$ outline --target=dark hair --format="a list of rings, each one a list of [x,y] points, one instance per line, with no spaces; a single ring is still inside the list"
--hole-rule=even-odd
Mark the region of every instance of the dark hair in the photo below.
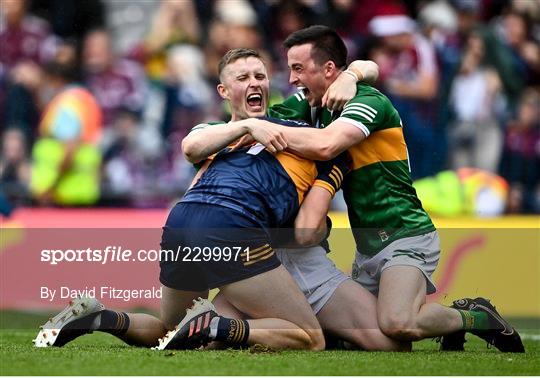
[[[334,62],[338,68],[344,68],[346,64],[348,52],[344,42],[334,29],[322,25],[316,25],[303,29],[299,30],[290,34],[284,42],[283,46],[288,49],[294,46],[311,43],[313,47],[312,52],[312,58],[317,64],[321,65],[330,60]]]
[[[70,83],[78,80],[79,77],[77,67],[73,64],[62,63],[53,61],[51,61],[44,64],[44,72],[50,76],[54,78],[59,79],[67,83]]]
[[[264,61],[258,51],[252,49],[244,48],[235,48],[237,49],[232,49],[226,52],[219,62],[218,67],[218,74],[221,78],[221,74],[225,67],[230,64],[233,63],[239,59],[251,57],[257,58],[264,62]]]

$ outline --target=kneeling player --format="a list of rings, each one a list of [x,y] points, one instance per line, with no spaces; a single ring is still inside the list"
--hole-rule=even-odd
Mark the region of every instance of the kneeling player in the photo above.
[[[310,193],[320,194],[326,191],[327,201],[342,182],[330,178],[329,172],[318,172],[315,163],[285,152],[274,155],[256,146],[248,149],[220,152],[185,196],[171,211],[163,232],[162,249],[190,251],[209,250],[213,252],[207,259],[184,255],[172,261],[162,261],[160,279],[164,286],[161,308],[161,321],[146,315],[118,313],[103,309],[95,299],[79,299],[48,323],[35,340],[36,346],[61,345],[95,329],[109,332],[134,345],[155,345],[156,337],[163,336],[165,328],[172,329],[160,342],[158,349],[174,348],[178,349],[195,348],[214,340],[239,345],[262,344],[274,348],[323,349],[324,341],[319,324],[308,303],[289,273],[282,267],[272,248],[269,229],[282,226],[294,218],[307,191],[316,182]],[[219,288],[223,296],[246,316],[248,320],[227,318],[217,315],[212,304],[199,297],[207,297],[209,289]],[[324,230],[324,216],[319,219],[299,216],[306,222],[296,225],[301,229]],[[329,168],[341,178],[348,172],[348,162],[344,154]],[[184,315],[192,301],[196,304]],[[235,254],[225,254],[226,249]]]
[[[393,351],[410,349],[410,344],[393,340],[382,333],[377,323],[376,306],[376,298],[370,293],[336,267],[323,247],[312,243],[310,248],[276,249],[276,253],[283,266],[287,269],[306,297],[326,333],[342,339],[355,346],[367,350],[378,350]],[[260,117],[266,114],[293,119],[306,111],[315,116],[318,112],[317,108],[312,108],[303,100],[304,94],[299,92],[292,96],[283,104],[268,108],[268,99],[269,85],[264,62],[256,51],[249,49],[232,49],[222,57],[219,66],[219,75],[221,82],[217,88],[222,98],[230,103],[231,113],[231,123],[198,124],[182,142],[184,154],[188,160],[199,164],[224,147],[235,142],[243,133],[242,120],[251,117]],[[302,206],[302,211],[297,219],[300,224],[304,216],[317,219],[328,212],[329,204],[325,198],[317,198],[316,193],[310,193]],[[214,301],[217,308],[232,317],[240,317],[244,315],[236,309],[220,293]],[[350,75],[342,74],[344,80],[327,93],[343,92],[336,97],[344,101],[348,83],[353,90],[352,97],[356,91],[356,85],[350,82]],[[374,63],[358,61],[355,68],[361,70],[358,76],[371,80],[376,78],[377,70],[372,68]],[[283,146],[284,140],[276,142],[275,148]],[[329,96],[329,101],[336,105],[339,101]]]

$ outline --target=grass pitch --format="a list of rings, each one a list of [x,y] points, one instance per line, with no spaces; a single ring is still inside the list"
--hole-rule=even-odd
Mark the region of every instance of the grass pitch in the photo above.
[[[487,349],[485,342],[471,335],[467,335],[466,352],[439,352],[437,342],[426,340],[415,344],[413,353],[395,353],[343,351],[306,352],[296,351],[260,352],[255,350],[195,351],[155,351],[127,346],[110,335],[97,332],[80,338],[62,348],[34,348],[31,341],[37,333],[37,325],[44,322],[43,316],[9,313],[2,313],[0,335],[0,374],[5,375],[509,375],[540,375],[540,340],[538,322],[515,323],[524,335],[526,354],[503,354],[494,349]],[[16,329],[6,329],[7,324]]]

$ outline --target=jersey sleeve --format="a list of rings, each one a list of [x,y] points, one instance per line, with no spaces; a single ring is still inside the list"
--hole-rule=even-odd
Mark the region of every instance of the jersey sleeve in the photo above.
[[[302,120],[307,122],[311,125],[311,108],[304,95],[303,92],[299,91],[285,100],[284,102],[271,106],[268,111],[269,116],[281,119],[292,120]]]
[[[341,114],[337,120],[349,123],[361,129],[367,137],[373,132],[381,129],[385,127],[386,115],[386,111],[387,107],[384,98],[377,96],[361,95],[357,95],[346,104]]]
[[[198,124],[192,128],[188,134],[188,135],[205,129],[211,127],[225,124],[225,122],[207,122],[209,123],[204,123]]]

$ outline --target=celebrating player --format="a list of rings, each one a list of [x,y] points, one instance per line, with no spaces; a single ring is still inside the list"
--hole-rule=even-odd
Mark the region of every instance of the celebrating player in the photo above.
[[[377,326],[375,297],[340,271],[328,257],[325,249],[319,245],[310,248],[294,249],[278,249],[276,252],[281,262],[293,277],[304,293],[324,330],[357,346],[369,350],[407,350],[407,345],[393,340],[383,334]],[[187,158],[195,163],[199,163],[215,152],[234,142],[245,132],[241,120],[251,117],[264,116],[268,106],[268,81],[264,63],[256,51],[248,49],[235,49],[228,52],[221,60],[219,67],[220,83],[217,88],[221,96],[231,104],[231,123],[205,124],[196,126],[193,130],[182,142],[183,151]],[[318,219],[328,213],[329,202],[324,191],[316,193],[317,187],[314,187],[302,206],[302,211],[297,218],[297,224],[302,222],[302,217]],[[353,80],[347,75],[343,75],[339,88],[332,87],[327,100],[334,106],[339,106],[345,97],[339,94],[348,86],[354,89],[357,78]],[[355,62],[354,67],[369,80],[376,79],[377,67],[371,62]],[[214,302],[220,311],[236,317],[242,317],[241,313],[225,301],[222,295],[218,295]],[[285,118],[289,109],[283,106],[269,108],[268,114]],[[276,147],[283,146],[283,140],[275,140]],[[302,229],[305,233],[312,234],[308,229]],[[308,242],[306,234],[302,238]],[[295,116],[292,110],[290,115]]]
[[[455,301],[451,308],[435,303],[426,303],[426,295],[435,291],[431,276],[437,264],[440,252],[439,237],[429,217],[422,207],[411,184],[407,151],[399,115],[387,98],[377,90],[362,83],[358,83],[356,96],[347,103],[340,114],[317,110],[322,104],[323,95],[330,84],[335,81],[345,65],[348,50],[336,32],[324,26],[313,26],[293,33],[285,41],[290,72],[290,82],[300,88],[303,95],[292,99],[283,105],[292,105],[292,109],[284,108],[283,112],[318,125],[324,129],[282,127],[260,120],[246,120],[243,125],[255,140],[263,144],[271,151],[281,151],[284,147],[307,158],[324,161],[348,149],[353,159],[353,170],[342,186],[357,247],[353,270],[353,279],[378,296],[377,305],[378,324],[385,334],[398,340],[413,341],[428,337],[452,335],[443,339],[443,349],[463,349],[464,333],[468,331],[482,338],[502,351],[523,352],[524,348],[518,334],[497,312],[487,299],[480,298]]]
[[[331,197],[339,187],[348,170],[347,153],[321,168],[311,161],[286,152],[274,155],[256,146],[242,150],[224,150],[206,163],[199,172],[196,183],[170,213],[163,233],[162,250],[169,251],[183,250],[187,254],[178,258],[162,260],[160,279],[162,283],[161,320],[146,315],[119,313],[105,309],[96,299],[86,298],[78,299],[44,326],[35,341],[36,346],[61,346],[81,335],[97,330],[110,333],[131,344],[140,345],[155,345],[157,338],[165,333],[165,328],[172,330],[159,341],[158,349],[178,349],[195,348],[215,340],[237,345],[263,344],[275,348],[321,349],[325,345],[320,327],[308,303],[289,274],[281,265],[273,249],[269,229],[283,226],[293,219],[299,233],[297,238],[301,243],[318,243],[326,232],[326,213]],[[214,306],[204,298],[212,288],[219,288],[224,298],[249,319],[229,318],[217,315]],[[257,80],[261,82],[258,92],[249,94],[250,103],[266,101],[268,93],[268,81],[263,63],[257,58],[254,62]],[[314,215],[311,206],[299,208],[308,190],[307,198],[315,196],[326,209]],[[298,127],[306,124],[288,121],[289,126]],[[186,309],[193,300],[194,305],[183,319]],[[198,249],[202,257],[195,257]]]

